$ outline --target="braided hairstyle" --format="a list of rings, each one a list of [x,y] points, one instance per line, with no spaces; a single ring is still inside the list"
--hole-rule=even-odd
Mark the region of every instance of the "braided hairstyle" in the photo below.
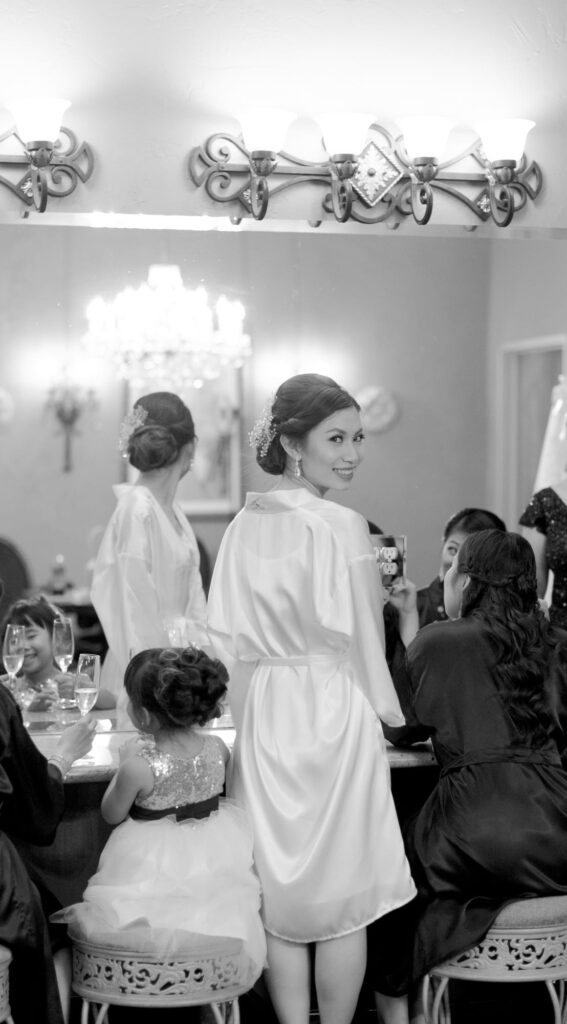
[[[488,629],[488,640],[496,656],[493,673],[502,702],[518,731],[521,743],[545,743],[556,727],[557,703],[567,660],[567,639],[549,625],[538,603],[535,558],[530,544],[517,533],[491,529],[473,533],[463,542],[457,557],[457,572],[469,575],[470,582],[462,594],[461,617],[476,615],[483,619]]]
[[[156,392],[139,398],[134,405],[134,411],[138,407],[147,413],[143,423],[131,432],[129,437],[126,454],[132,466],[142,472],[158,469],[168,466],[176,461],[184,445],[196,439],[194,423],[190,410],[178,395],[170,392]]]
[[[209,657],[195,645],[187,648],[156,648],[144,650],[133,657],[127,666],[124,683],[128,696],[135,707],[142,707],[157,717],[162,726],[168,728],[187,728],[193,725],[204,725],[210,720],[220,715],[222,702],[227,690],[228,673],[223,663]]]
[[[300,441],[316,426],[335,412],[352,407],[359,410],[360,406],[354,398],[331,378],[317,374],[299,374],[283,382],[277,390],[271,408],[266,415],[257,436],[254,440],[257,462],[264,471],[273,475],[282,475],[286,465],[286,454],[280,439],[282,434],[295,441]]]

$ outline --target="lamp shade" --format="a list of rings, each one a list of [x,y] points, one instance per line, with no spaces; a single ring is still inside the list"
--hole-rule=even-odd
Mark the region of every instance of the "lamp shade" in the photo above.
[[[436,116],[412,116],[397,119],[397,123],[401,130],[407,155],[410,160],[415,160],[421,158],[430,158],[439,159],[445,151],[449,134],[454,124],[450,118]]]
[[[59,135],[64,112],[70,105],[70,101],[59,98],[37,98],[14,98],[5,101],[5,105],[14,118],[17,134],[25,144],[34,141],[55,142]]]
[[[494,119],[475,123],[475,128],[479,134],[485,154],[490,163],[495,163],[505,160],[510,160],[519,163],[524,153],[527,136],[530,131],[535,125],[534,121],[523,119]]]
[[[288,129],[296,115],[292,111],[281,109],[255,108],[240,112],[238,116],[241,126],[243,142],[250,152],[263,150],[277,153],[282,149]]]
[[[316,115],[316,119],[321,129],[324,146],[329,155],[342,154],[352,154],[357,155],[362,151],[368,135],[369,127],[375,118],[372,114],[357,112],[321,112]]]

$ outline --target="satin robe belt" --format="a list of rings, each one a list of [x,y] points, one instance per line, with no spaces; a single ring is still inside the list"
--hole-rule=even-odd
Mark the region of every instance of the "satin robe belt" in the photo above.
[[[288,657],[262,657],[257,660],[256,664],[263,665],[288,666],[315,665],[337,665],[345,663],[349,657],[345,654],[330,655],[326,654],[314,654],[312,655],[303,655]]]
[[[494,748],[483,750],[473,750],[465,753],[448,764],[444,766],[440,774],[442,776],[450,772],[458,770],[469,765],[491,763],[520,763],[543,764],[561,767],[561,759],[558,752],[535,750],[531,748],[519,747],[515,748]]]
[[[146,821],[159,819],[170,816],[174,817],[176,821],[181,822],[190,819],[201,819],[209,817],[219,806],[219,796],[215,795],[207,800],[178,806],[152,810],[135,805],[130,808],[129,816],[135,820]]]

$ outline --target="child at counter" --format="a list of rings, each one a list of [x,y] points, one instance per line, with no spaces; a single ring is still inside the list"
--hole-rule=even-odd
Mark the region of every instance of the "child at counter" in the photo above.
[[[50,709],[58,698],[72,699],[74,695],[74,675],[61,672],[54,661],[52,645],[53,624],[61,613],[43,595],[34,598],[18,600],[9,609],[2,624],[1,634],[3,639],[8,623],[25,627],[25,647],[22,671],[18,677],[19,684],[26,689],[33,690],[36,695],[29,706],[30,711],[42,711]],[[1,676],[0,681],[4,683],[8,681],[8,676]]]
[[[55,917],[70,923],[72,932],[97,941],[112,932],[112,942],[119,942],[118,929],[126,942],[142,952],[148,950],[162,954],[182,950],[188,933],[209,936],[228,936],[242,940],[246,973],[251,988],[264,967],[266,945],[260,914],[260,887],[252,867],[252,834],[244,811],[234,801],[222,799],[229,750],[218,736],[200,730],[220,714],[228,677],[224,665],[193,645],[186,649],[149,649],[134,655],[127,668],[124,683],[129,701],[128,714],[141,736],[121,749],[119,767],[104,796],[101,811],[106,822],[118,826],[104,847],[96,874],[90,879],[81,903],[65,909]]]
[[[28,706],[28,710],[33,712],[50,710],[58,698],[70,700],[74,697],[75,674],[71,672],[65,673],[60,671],[54,660],[52,643],[53,625],[61,615],[60,610],[48,601],[44,594],[36,597],[19,600],[12,604],[7,613],[1,627],[1,634],[3,639],[8,624],[21,625],[25,628],[25,642],[24,659],[21,674],[17,677],[19,683],[24,689],[33,690],[36,695]],[[103,708],[111,706],[105,698],[105,691],[100,692],[95,708]],[[0,682],[7,683],[8,676],[2,675]]]

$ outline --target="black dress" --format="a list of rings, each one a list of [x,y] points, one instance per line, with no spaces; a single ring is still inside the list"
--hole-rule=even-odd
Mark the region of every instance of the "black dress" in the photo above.
[[[555,625],[567,630],[567,506],[554,489],[547,487],[537,492],[532,498],[519,520],[520,525],[536,529],[546,537],[546,563],[554,575],[550,612],[550,621]]]
[[[419,894],[412,904],[369,927],[369,977],[376,990],[399,995],[433,966],[473,945],[485,935],[500,909],[508,902],[524,897],[567,893],[567,773],[562,766],[558,745],[552,739],[539,746],[522,743],[499,696],[492,675],[495,660],[483,620],[475,614],[460,620],[436,623],[424,628],[408,648],[404,678],[398,680],[400,697],[412,695],[404,710],[409,724],[399,733],[404,742],[430,734],[441,771],[439,782],[421,810],[405,829],[406,850]]]
[[[40,893],[30,877],[10,838],[21,839],[41,845],[49,845],[53,840],[64,806],[63,786],[60,773],[49,765],[29,736],[23,724],[20,711],[12,696],[4,686],[0,684],[0,943],[11,951],[13,959],[10,969],[10,1002],[14,1020],[36,1024],[62,1024],[63,1020],[52,957],[52,946]]]

